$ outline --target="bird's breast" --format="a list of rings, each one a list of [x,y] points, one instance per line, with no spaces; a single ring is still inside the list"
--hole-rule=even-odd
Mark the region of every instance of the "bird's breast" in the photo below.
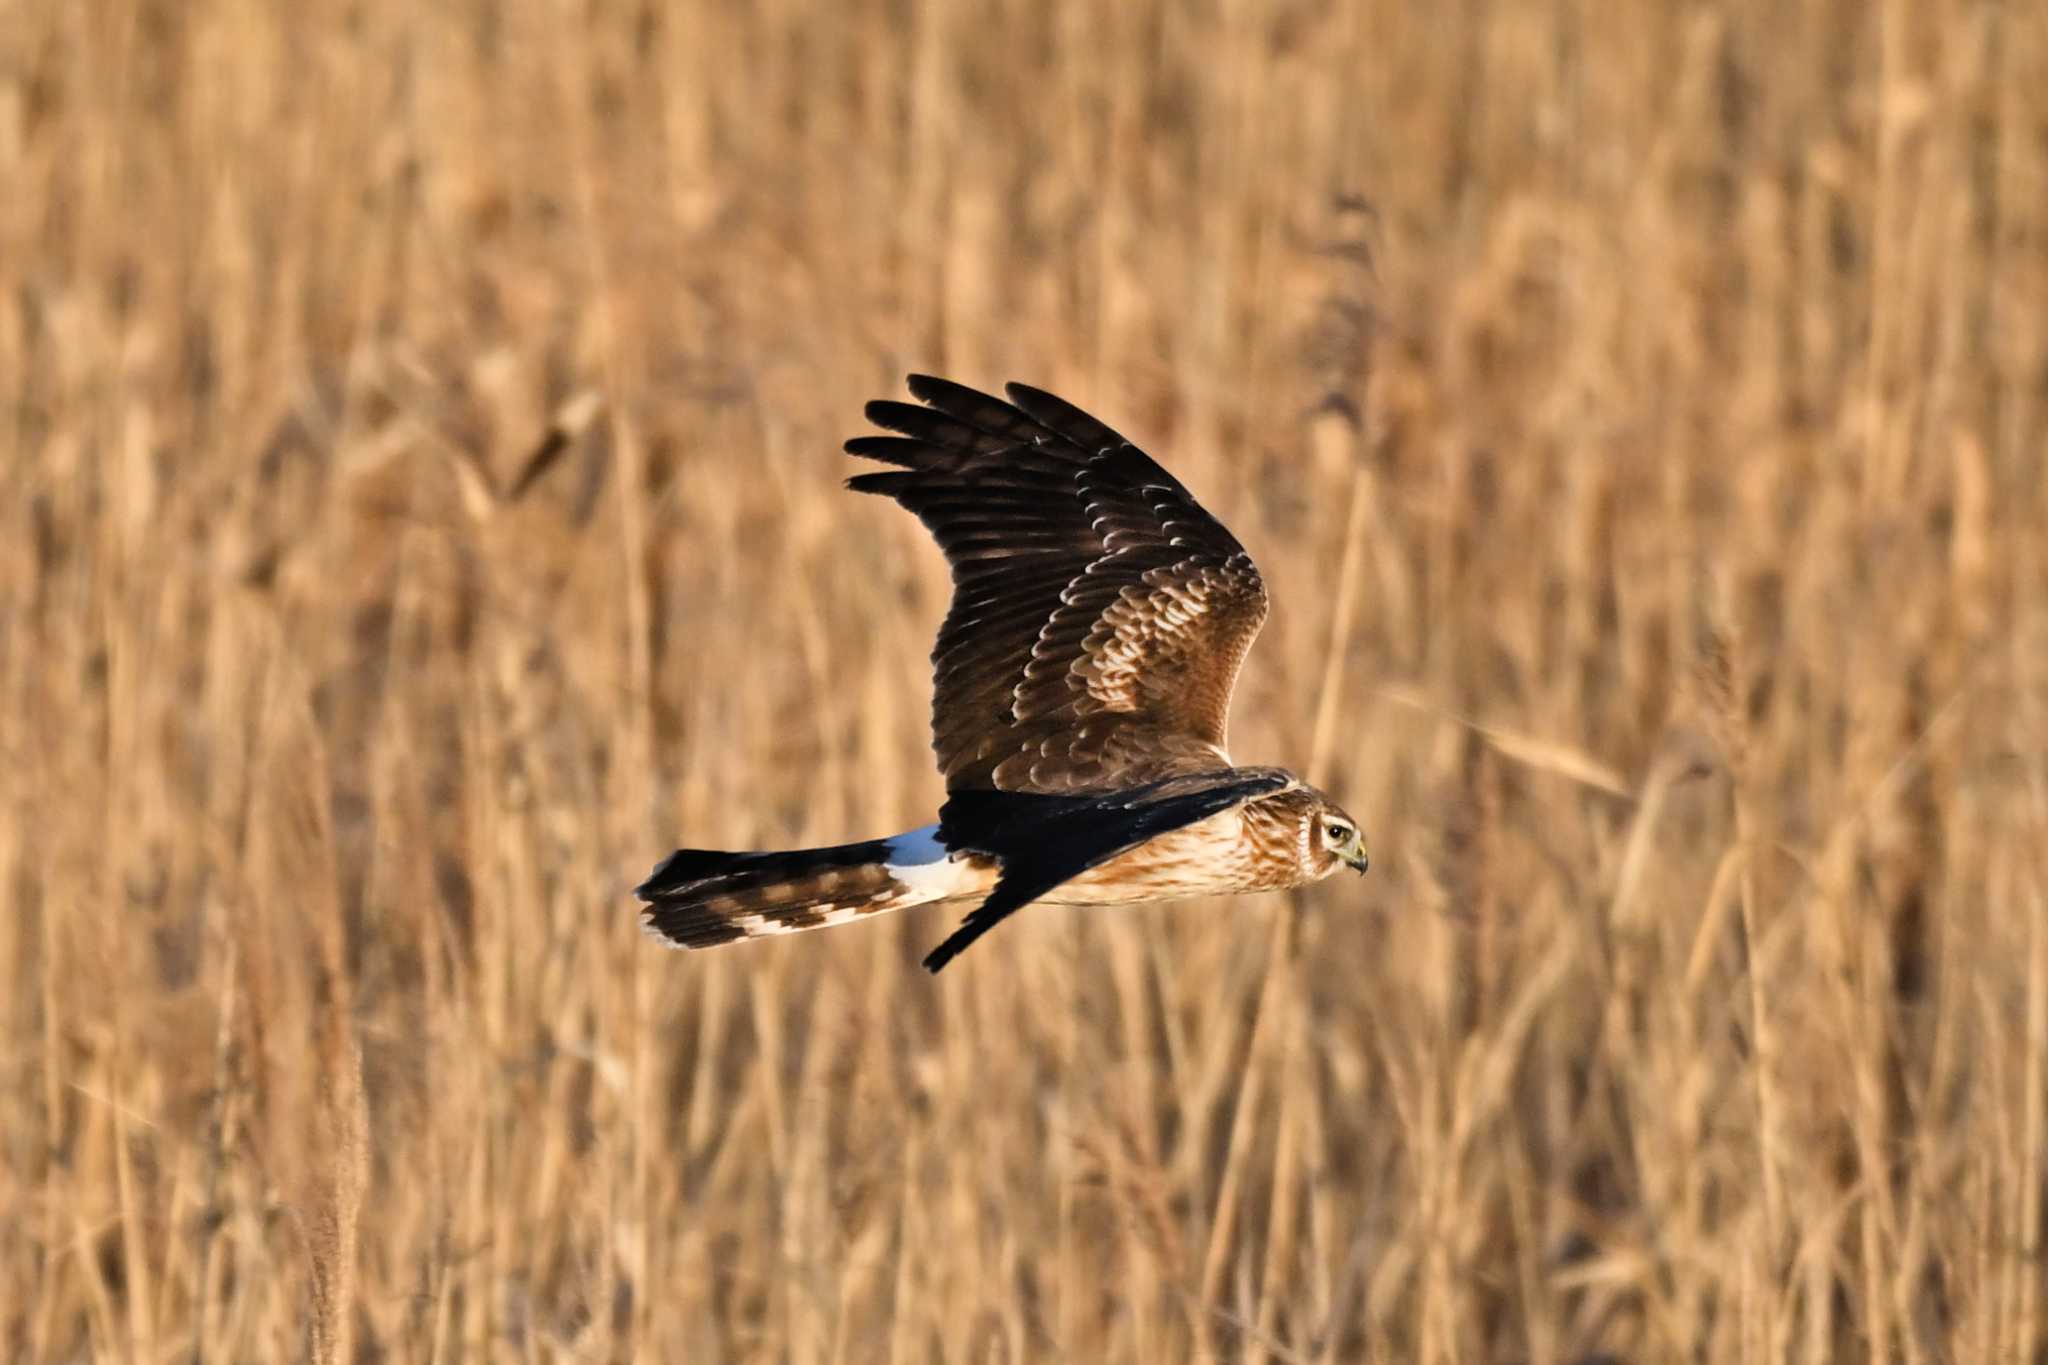
[[[1151,839],[1067,881],[1042,898],[1048,902],[1087,905],[1115,905],[1282,888],[1297,884],[1292,858],[1254,838],[1240,810],[1233,809]]]

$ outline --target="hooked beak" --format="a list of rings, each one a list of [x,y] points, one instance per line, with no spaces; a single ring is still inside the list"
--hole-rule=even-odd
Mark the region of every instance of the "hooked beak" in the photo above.
[[[1361,839],[1354,842],[1350,848],[1340,855],[1342,861],[1361,875],[1368,871],[1369,861]]]

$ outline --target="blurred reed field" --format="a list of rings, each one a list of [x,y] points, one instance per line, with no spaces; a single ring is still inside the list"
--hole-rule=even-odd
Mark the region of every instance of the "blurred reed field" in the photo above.
[[[0,964],[0,1356],[17,1361],[735,1361],[2042,1362],[2048,1333],[2048,6],[2009,0],[1444,5],[590,4],[86,3],[6,6],[0,34]],[[941,796],[925,729],[943,562],[909,515],[840,490],[861,408],[916,370],[1053,387],[1146,444],[1261,561],[1276,607],[1237,693],[1233,753],[1304,769],[1365,822],[1375,867],[1301,895],[1107,912],[1030,908],[935,979],[916,967],[954,911],[684,956],[643,939],[627,890],[667,849],[831,843],[925,824]]]

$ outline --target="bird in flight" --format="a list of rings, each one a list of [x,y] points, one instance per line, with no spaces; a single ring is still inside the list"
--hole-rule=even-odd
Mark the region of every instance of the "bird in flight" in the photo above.
[[[1282,768],[1234,766],[1225,748],[1228,704],[1239,667],[1269,610],[1264,583],[1246,550],[1170,474],[1118,433],[1051,393],[1012,383],[1006,401],[939,378],[911,376],[909,390],[923,404],[871,401],[865,416],[890,434],[849,439],[846,452],[892,467],[851,478],[849,488],[894,498],[930,529],[950,564],[954,594],[934,648],[933,746],[948,792],[936,823],[898,836],[827,848],[777,852],[674,851],[636,891],[648,933],[686,949],[836,925],[935,901],[972,906],[961,925],[923,960],[934,973],[1004,918],[1031,901],[1098,906],[1292,888],[1368,864],[1359,825],[1324,794]]]

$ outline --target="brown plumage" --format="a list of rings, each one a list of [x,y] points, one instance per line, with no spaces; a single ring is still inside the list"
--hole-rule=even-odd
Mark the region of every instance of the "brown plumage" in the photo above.
[[[924,405],[871,402],[866,415],[892,435],[851,439],[847,451],[894,467],[853,477],[850,488],[891,497],[917,515],[936,537],[952,569],[955,595],[934,647],[933,745],[950,796],[936,825],[888,840],[772,855],[678,850],[638,890],[650,932],[685,948],[817,927],[933,900],[977,903],[960,929],[925,960],[934,972],[993,924],[1030,900],[1100,905],[1297,886],[1367,862],[1356,825],[1321,794],[1279,768],[1234,768],[1225,749],[1228,705],[1238,670],[1269,609],[1262,579],[1246,550],[1166,470],[1100,422],[1047,392],[1011,384],[1008,402],[940,379],[913,375],[909,388]]]
[[[1011,405],[943,380],[913,376],[909,387],[928,407],[880,401],[867,405],[869,420],[900,435],[849,440],[848,452],[901,467],[854,477],[849,487],[894,498],[932,530],[953,569],[954,599],[934,646],[934,745],[948,786],[990,785],[1010,791],[1086,790],[1226,762],[1226,710],[1238,667],[1269,611],[1262,579],[1245,550],[1171,475],[1115,432],[1050,394],[1012,384]]]

